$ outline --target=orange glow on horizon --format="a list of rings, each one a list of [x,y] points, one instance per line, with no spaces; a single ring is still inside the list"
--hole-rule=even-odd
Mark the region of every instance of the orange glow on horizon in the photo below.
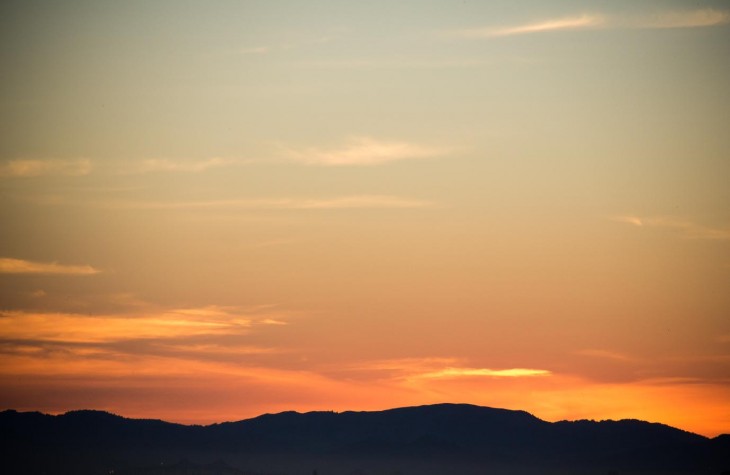
[[[219,325],[200,325],[201,314],[219,321],[222,310],[192,309],[182,312],[167,312],[138,321],[149,326],[135,336],[144,339],[154,337],[156,342],[139,354],[131,354],[123,343],[136,335],[112,317],[92,329],[88,322],[100,323],[98,316],[5,314],[3,323],[6,334],[13,334],[13,320],[21,331],[47,338],[34,344],[5,345],[0,381],[12,390],[0,397],[0,404],[20,410],[39,410],[58,413],[73,409],[93,408],[106,410],[129,417],[158,418],[173,422],[205,424],[247,418],[267,413],[291,410],[374,410],[446,402],[463,402],[486,406],[525,410],[548,421],[586,419],[619,419],[630,418],[661,422],[708,436],[721,434],[730,422],[726,402],[730,392],[723,387],[678,380],[651,380],[623,383],[601,383],[540,369],[492,369],[463,367],[459,358],[432,358],[363,362],[353,365],[328,363],[320,369],[277,368],[271,361],[287,361],[292,353],[256,347],[179,344],[175,341],[201,337],[201,328],[216,336]],[[48,317],[66,319],[64,335],[46,333]],[[239,362],[252,354],[275,359],[255,365]],[[184,320],[156,326],[170,315]],[[49,388],[45,395],[37,394],[38,387]]]

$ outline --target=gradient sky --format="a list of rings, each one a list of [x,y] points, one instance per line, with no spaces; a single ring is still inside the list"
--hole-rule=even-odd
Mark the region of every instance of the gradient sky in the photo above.
[[[206,423],[287,410],[365,410],[441,402],[460,402],[527,410],[546,420],[636,418],[662,422],[711,436],[730,430],[730,4],[725,1],[266,1],[22,1],[0,4],[0,131],[0,407],[57,413],[80,408],[106,409],[126,416]]]

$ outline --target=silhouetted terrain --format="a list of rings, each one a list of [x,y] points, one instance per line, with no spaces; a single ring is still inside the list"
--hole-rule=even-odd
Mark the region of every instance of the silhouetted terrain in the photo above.
[[[371,474],[584,474],[719,474],[730,469],[730,434],[711,439],[661,424],[633,420],[596,422],[586,421],[547,423],[525,412],[455,404],[443,404],[372,412],[325,412],[268,414],[253,419],[205,426],[188,426],[155,420],[128,419],[100,411],[75,411],[58,416],[10,411],[0,412],[0,436],[2,440],[2,472],[12,474],[90,474],[230,475],[279,474],[300,475]]]

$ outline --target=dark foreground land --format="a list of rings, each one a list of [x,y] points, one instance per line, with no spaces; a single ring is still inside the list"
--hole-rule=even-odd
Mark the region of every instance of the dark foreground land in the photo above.
[[[253,419],[206,426],[187,426],[155,420],[128,419],[98,411],[75,411],[59,416],[11,411],[0,412],[0,472],[9,474],[110,475],[387,475],[496,475],[579,474],[594,475],[663,474],[711,475],[730,474],[730,435],[708,438],[664,425],[633,420],[596,422],[586,421],[547,423],[525,412],[465,405],[445,404],[370,412],[327,412],[267,414]]]

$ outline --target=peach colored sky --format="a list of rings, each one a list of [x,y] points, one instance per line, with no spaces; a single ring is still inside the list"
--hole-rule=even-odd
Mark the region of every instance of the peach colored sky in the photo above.
[[[526,410],[545,420],[631,418],[662,422],[710,436],[730,432],[730,134],[730,7],[723,1],[459,2],[440,0],[393,2],[174,2],[4,2],[0,9],[3,86],[0,90],[0,408],[60,412],[82,408],[106,409],[126,416],[209,423],[286,410],[360,410],[442,402],[461,402]]]

